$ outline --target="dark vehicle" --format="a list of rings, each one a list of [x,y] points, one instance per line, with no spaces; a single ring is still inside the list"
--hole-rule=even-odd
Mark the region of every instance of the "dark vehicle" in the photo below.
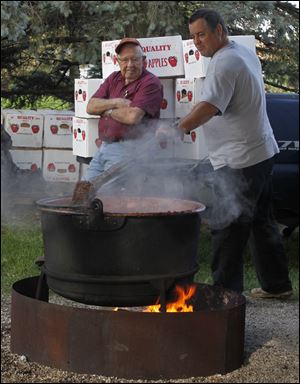
[[[276,157],[276,162],[274,168],[273,180],[274,200],[273,204],[275,216],[278,222],[287,226],[283,231],[283,235],[289,235],[299,224],[299,95],[293,94],[266,94],[267,106],[267,113],[274,132],[275,137],[281,152]]]

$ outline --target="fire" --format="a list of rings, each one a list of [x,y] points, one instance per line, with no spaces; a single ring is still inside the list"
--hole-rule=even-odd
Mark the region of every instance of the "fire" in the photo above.
[[[194,294],[196,290],[196,285],[190,285],[185,288],[182,287],[177,285],[175,289],[177,296],[177,300],[174,302],[167,303],[166,308],[166,312],[193,312],[193,305],[187,305],[186,303]],[[149,306],[142,312],[160,312],[161,304],[154,304],[156,305]]]

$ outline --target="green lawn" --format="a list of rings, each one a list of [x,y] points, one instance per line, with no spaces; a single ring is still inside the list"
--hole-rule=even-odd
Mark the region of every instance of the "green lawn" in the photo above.
[[[36,222],[25,223],[19,224],[1,224],[1,289],[5,292],[9,292],[12,284],[16,281],[23,278],[39,274],[39,269],[34,263],[37,257],[43,255],[43,239],[38,219]],[[199,270],[196,276],[196,282],[211,284],[212,282],[209,263],[211,253],[210,248],[210,233],[206,227],[202,226],[200,239],[199,254]],[[292,280],[295,293],[294,298],[299,298],[299,256],[298,252],[299,246],[299,233],[295,232],[289,238],[284,240],[285,248],[289,258],[290,276]],[[256,277],[248,251],[245,256],[245,291],[259,286]]]
[[[284,238],[283,240],[285,249],[288,256],[290,278],[292,281],[294,292],[294,298],[299,298],[299,231],[294,231],[289,238]],[[210,238],[209,230],[204,226],[202,226],[201,231],[199,251],[199,270],[196,276],[196,281],[199,282],[210,284],[212,283],[212,279],[209,266],[211,257]],[[246,291],[259,286],[254,267],[253,266],[248,248],[244,257],[244,289]]]

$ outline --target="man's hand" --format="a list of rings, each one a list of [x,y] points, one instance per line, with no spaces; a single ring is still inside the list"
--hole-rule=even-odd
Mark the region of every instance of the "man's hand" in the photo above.
[[[167,139],[172,139],[175,137],[181,136],[182,134],[182,132],[179,127],[180,122],[179,120],[169,125],[166,125],[166,123],[160,123],[160,124],[156,131],[155,135],[158,139],[163,137]]]

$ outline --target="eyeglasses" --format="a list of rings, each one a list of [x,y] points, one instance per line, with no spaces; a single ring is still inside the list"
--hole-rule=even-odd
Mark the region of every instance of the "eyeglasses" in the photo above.
[[[118,61],[123,64],[128,64],[130,60],[133,63],[137,63],[145,56],[135,56],[133,57],[126,57],[122,58],[118,57]]]

